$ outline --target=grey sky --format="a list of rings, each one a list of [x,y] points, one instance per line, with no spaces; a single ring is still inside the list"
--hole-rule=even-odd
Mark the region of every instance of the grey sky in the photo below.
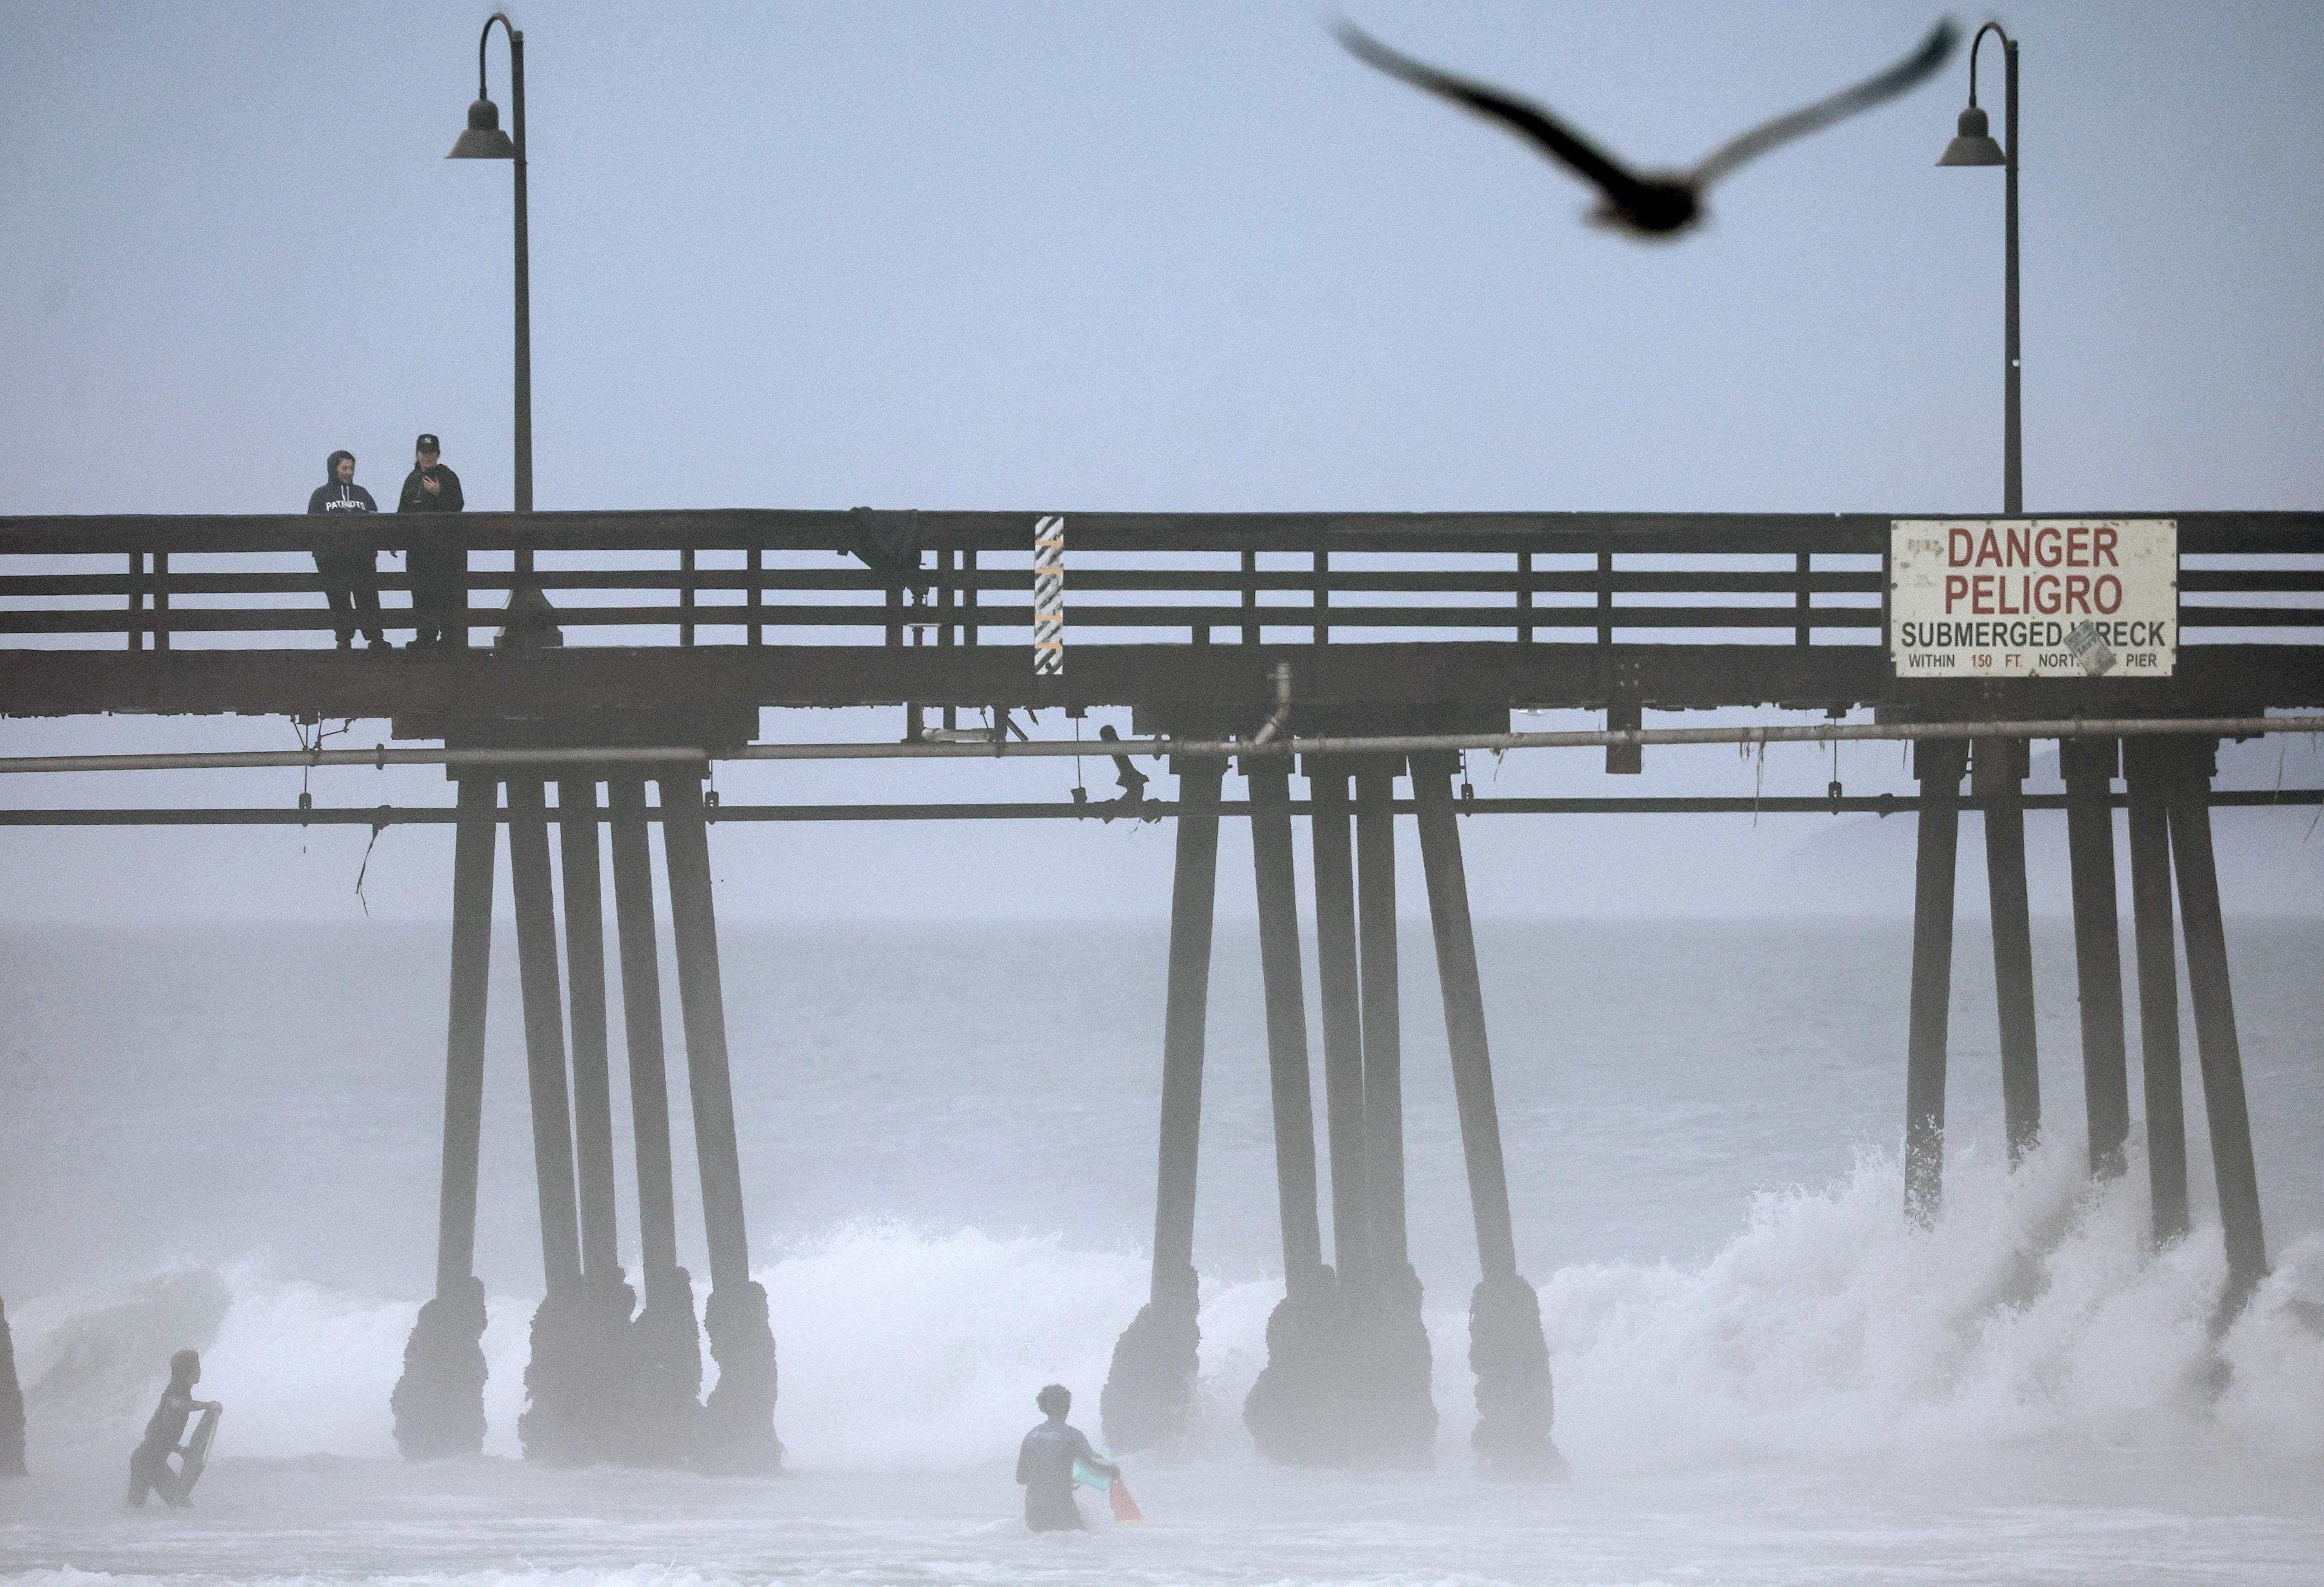
[[[1711,226],[1674,246],[1646,247],[1581,226],[1586,191],[1511,140],[1350,61],[1307,4],[1135,7],[901,5],[666,7],[528,5],[539,506],[1995,510],[1999,500],[2000,176],[1933,167],[1966,91],[1966,58],[1914,95],[1748,167],[1715,192]],[[10,6],[0,67],[0,512],[295,511],[343,445],[375,493],[393,489],[418,429],[439,432],[477,507],[508,503],[508,170],[443,161],[473,90],[477,6]],[[2317,506],[2324,216],[2324,14],[2310,6],[2024,5],[2005,19],[2024,39],[2026,497],[2033,511]],[[1896,57],[1936,14],[1931,5],[1410,5],[1371,1],[1349,12],[1390,43],[1541,97],[1633,161],[1674,163]],[[942,828],[724,834],[723,909],[783,916],[911,894],[913,913],[1158,912],[1167,898],[1167,831]],[[296,835],[0,835],[11,918],[81,911],[60,878],[135,879],[134,913],[344,913],[361,834],[312,836],[328,880],[296,864]],[[1504,912],[1670,900],[1709,907],[1703,867],[1732,832],[1536,821],[1476,825],[1481,908]],[[7,723],[10,748],[288,744],[280,723]],[[10,785],[16,803],[290,802],[279,776]],[[921,772],[722,772],[729,799],[928,798]],[[448,839],[403,831],[382,840],[395,911],[441,914]],[[1749,786],[1726,754],[1665,758],[1615,791]],[[325,803],[444,798],[440,780],[345,775]],[[966,797],[1057,797],[1067,781],[1052,774],[942,785]],[[899,724],[769,720],[767,732],[891,735]],[[1580,761],[1511,778],[1606,789]],[[1065,890],[1010,886],[1073,854]],[[1803,752],[1787,787],[1821,792],[1823,771]],[[490,70],[506,114],[506,57],[496,37]]]

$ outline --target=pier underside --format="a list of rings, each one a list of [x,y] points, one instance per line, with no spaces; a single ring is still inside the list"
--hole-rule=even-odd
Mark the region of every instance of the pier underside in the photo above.
[[[1766,706],[1837,712],[1867,706],[1962,717],[1991,711],[1990,685],[1916,683],[1904,691],[1886,673],[1885,652],[1874,645],[1541,643],[1451,641],[1356,644],[1091,644],[1076,649],[1065,676],[1034,676],[1019,647],[828,645],[567,648],[517,655],[487,650],[429,653],[173,649],[170,651],[11,650],[0,676],[0,715],[51,716],[114,713],[392,719],[398,738],[441,738],[447,723],[569,719],[582,699],[592,719],[686,712],[723,718],[740,742],[755,734],[758,709],[911,703],[980,707],[1134,706],[1174,715],[1190,710],[1265,714],[1275,665],[1295,666],[1305,727],[1332,732],[1397,708],[1447,732],[1443,710],[1480,715],[1521,708],[1604,710],[1617,697],[1658,711]],[[2324,646],[2238,643],[2188,650],[2169,679],[2013,680],[2008,688],[2008,714],[2024,716],[2235,714],[2253,708],[2324,706]]]

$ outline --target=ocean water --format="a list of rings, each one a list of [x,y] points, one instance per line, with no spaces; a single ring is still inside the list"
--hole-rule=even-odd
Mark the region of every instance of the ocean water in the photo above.
[[[2070,942],[2061,923],[2036,923],[2046,1140],[2014,1174],[2001,1151],[1988,943],[1980,927],[1959,938],[1946,1216],[1932,1231],[1905,1225],[1896,1163],[1907,944],[1901,923],[1482,923],[1480,946],[1523,1269],[1541,1287],[1567,1478],[1504,1482],[1475,1469],[1463,1308],[1475,1264],[1425,923],[1402,943],[1413,1247],[1428,1292],[1443,1435],[1433,1472],[1298,1472],[1259,1462],[1239,1421],[1281,1286],[1255,940],[1222,927],[1215,960],[1196,1258],[1203,1268],[1203,1432],[1184,1454],[1129,1463],[1148,1525],[1063,1538],[1026,1535],[1009,1465],[1040,1383],[1066,1382],[1090,1430],[1113,1340],[1143,1297],[1152,1203],[1164,932],[1154,927],[729,928],[724,959],[754,1267],[771,1295],[789,1472],[764,1481],[532,1467],[514,1457],[527,1321],[540,1285],[510,933],[496,941],[478,1264],[492,1297],[485,1455],[414,1468],[394,1459],[386,1400],[433,1259],[447,933],[432,928],[14,931],[0,937],[0,1273],[30,1407],[32,1478],[0,1484],[0,1574],[11,1582],[584,1583],[1120,1582],[2301,1582],[2324,1574],[2324,1032],[2314,1014],[2324,925],[2231,919],[2230,943],[2273,1277],[2216,1345],[2206,1326],[2224,1273],[2190,1033],[2186,1043],[2195,1234],[2151,1252],[2142,1154],[2122,1182],[2087,1182]],[[171,1350],[191,1344],[227,1415],[194,1510],[123,1512],[118,1486]],[[680,1139],[680,1259],[703,1267],[693,1159]],[[634,1203],[624,1165],[622,1238],[634,1262]],[[687,1118],[673,1009],[674,1114]]]

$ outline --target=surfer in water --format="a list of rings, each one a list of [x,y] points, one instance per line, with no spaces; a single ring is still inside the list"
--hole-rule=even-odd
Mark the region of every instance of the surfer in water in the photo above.
[[[1120,1468],[1100,1458],[1083,1434],[1065,1422],[1073,1398],[1069,1389],[1054,1383],[1038,1391],[1036,1404],[1047,1419],[1027,1435],[1020,1447],[1016,1480],[1026,1488],[1026,1521],[1032,1530],[1083,1529],[1085,1524],[1074,1496],[1076,1461],[1110,1478],[1119,1478]]]
[[[181,1443],[189,1420],[194,1411],[223,1411],[221,1402],[194,1400],[191,1390],[201,1376],[198,1354],[191,1350],[180,1350],[171,1358],[171,1377],[146,1428],[143,1440],[131,1456],[127,1505],[143,1509],[149,1490],[159,1495],[174,1509],[189,1505],[187,1490],[189,1486],[169,1462],[170,1455],[188,1453]]]

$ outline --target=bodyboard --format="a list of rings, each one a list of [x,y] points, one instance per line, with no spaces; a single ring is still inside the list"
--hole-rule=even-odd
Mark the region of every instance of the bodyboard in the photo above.
[[[1116,1478],[1111,1483],[1108,1491],[1112,1514],[1117,1526],[1142,1525],[1142,1513],[1130,1493],[1124,1482]]]
[[[1103,1475],[1084,1461],[1077,1459],[1074,1462],[1073,1477],[1076,1485],[1102,1491],[1109,1490],[1114,1480]]]
[[[188,1439],[181,1462],[180,1487],[180,1497],[189,1495],[205,1470],[215,1438],[221,1412],[211,1407],[202,1413],[191,1436]]]

